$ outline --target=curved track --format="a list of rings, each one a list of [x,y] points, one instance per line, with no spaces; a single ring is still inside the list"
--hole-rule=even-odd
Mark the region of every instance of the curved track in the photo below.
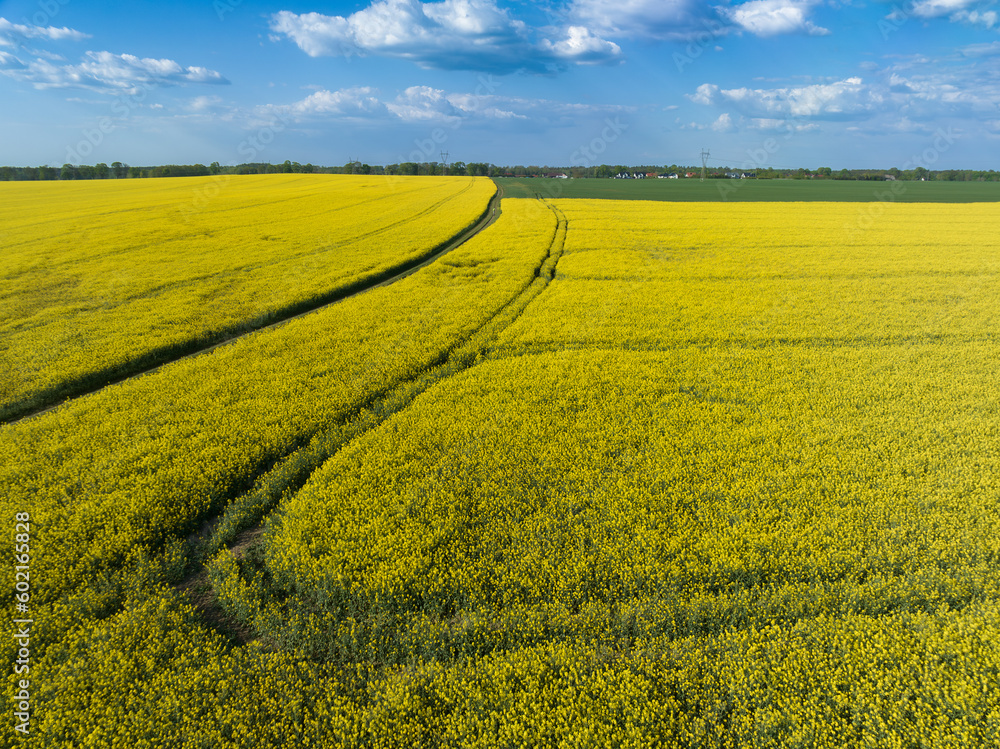
[[[149,365],[117,375],[110,375],[99,385],[82,388],[63,397],[56,403],[49,403],[8,419],[0,421],[0,426],[13,423],[40,415],[56,408],[64,402],[97,392],[118,383],[154,372],[165,366],[184,359],[200,355],[234,342],[249,335],[280,326],[298,318],[374,289],[392,284],[412,274],[462,245],[496,221],[500,213],[500,203],[503,196],[503,189],[497,185],[497,189],[480,218],[472,225],[425,257],[396,268],[390,276],[373,279],[358,286],[332,294],[304,307],[299,306],[287,311],[269,323],[212,342],[179,355],[160,359]]]

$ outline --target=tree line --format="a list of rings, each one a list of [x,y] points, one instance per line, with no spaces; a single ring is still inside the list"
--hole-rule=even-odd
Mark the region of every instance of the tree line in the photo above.
[[[215,162],[207,166],[200,164],[185,165],[133,166],[119,161],[89,165],[64,164],[61,168],[49,166],[28,167],[0,166],[0,181],[124,179],[245,174],[308,173],[418,176],[458,175],[516,177],[545,177],[558,173],[577,178],[610,178],[623,173],[634,174],[677,175],[682,178],[689,174],[701,175],[701,166],[667,165],[603,165],[563,167],[532,165],[499,166],[491,163],[458,161],[449,164],[438,162],[407,162],[384,165],[371,165],[358,161],[351,161],[341,166],[318,166],[287,160],[280,164],[260,163],[225,165]],[[812,170],[803,168],[791,169],[757,168],[752,175],[759,179],[818,179],[883,181],[889,177],[898,180],[958,181],[1000,181],[1000,172],[993,170],[929,170],[922,167],[906,170],[894,169],[848,169],[834,170],[828,166]],[[733,171],[729,166],[711,168],[705,175],[709,178],[724,178]]]

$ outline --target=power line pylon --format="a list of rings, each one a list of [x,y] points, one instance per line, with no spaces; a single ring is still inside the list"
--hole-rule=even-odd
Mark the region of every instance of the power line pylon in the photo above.
[[[709,150],[704,150],[701,152],[702,164],[701,181],[704,182],[706,178],[707,159],[710,155]]]

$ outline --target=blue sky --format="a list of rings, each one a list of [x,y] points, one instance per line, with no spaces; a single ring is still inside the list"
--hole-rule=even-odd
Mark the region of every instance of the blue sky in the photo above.
[[[259,2],[255,0],[146,1],[0,0],[0,164],[29,165],[123,161],[132,165],[290,160],[335,166],[354,158],[374,164],[441,159],[516,164],[695,164],[702,149],[710,149],[714,166],[850,167],[1000,168],[1000,5],[994,0],[908,0],[896,3],[819,0],[761,0],[697,3],[686,0],[552,0],[532,3],[515,0],[378,0],[374,2]]]

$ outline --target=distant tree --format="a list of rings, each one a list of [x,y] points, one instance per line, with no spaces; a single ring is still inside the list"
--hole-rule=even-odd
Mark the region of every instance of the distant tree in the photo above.
[[[110,169],[106,163],[99,163],[94,166],[94,178],[99,179],[107,179],[110,174]]]
[[[215,161],[210,164],[209,169],[211,175],[218,175],[221,171],[221,164],[217,161]]]
[[[281,173],[292,173],[293,170],[291,161],[286,159],[281,166]]]
[[[60,180],[71,180],[77,178],[77,170],[75,166],[66,162],[62,167],[60,173]]]
[[[126,173],[127,167],[126,165],[119,161],[112,162],[111,168],[113,172],[116,179],[120,179],[124,177]]]

